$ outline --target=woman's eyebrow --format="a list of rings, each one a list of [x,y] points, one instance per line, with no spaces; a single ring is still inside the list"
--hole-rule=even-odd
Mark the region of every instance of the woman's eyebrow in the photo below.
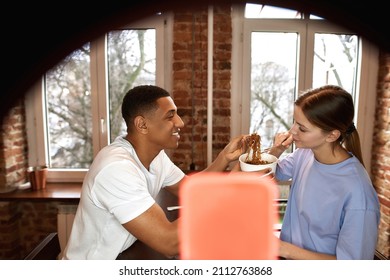
[[[307,127],[299,122],[296,121],[297,124],[302,127],[307,128]]]

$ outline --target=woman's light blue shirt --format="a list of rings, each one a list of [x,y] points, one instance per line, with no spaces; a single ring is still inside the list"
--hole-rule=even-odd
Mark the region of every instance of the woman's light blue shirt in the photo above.
[[[366,171],[357,158],[353,156],[341,163],[329,165],[318,162],[310,149],[297,149],[295,152],[280,160],[277,167],[275,176],[279,180],[292,180],[288,203],[283,222],[280,239],[312,251],[334,255],[339,259],[373,259],[377,241],[378,227],[380,219],[380,214],[378,196]]]

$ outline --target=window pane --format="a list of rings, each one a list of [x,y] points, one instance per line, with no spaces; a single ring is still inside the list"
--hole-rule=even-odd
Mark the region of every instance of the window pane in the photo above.
[[[357,49],[358,47],[356,35],[349,35],[327,34],[315,33],[315,47],[313,71],[313,87],[317,87],[326,84],[334,84],[342,87],[351,93],[354,93],[355,89],[357,64]]]
[[[324,18],[314,15],[310,14],[309,18],[311,19],[309,20],[323,20]]]
[[[108,58],[109,88],[110,120],[110,140],[111,142],[119,135],[126,133],[126,127],[121,114],[121,105],[124,94],[132,87],[142,84],[156,84],[156,29],[143,29],[141,30],[126,30],[110,32],[108,35]]]
[[[283,8],[279,7],[275,7],[266,5],[256,4],[246,4],[245,9],[245,18],[276,18],[283,19],[281,18],[289,19],[293,19],[295,18],[300,19],[302,14],[297,11]]]
[[[262,147],[266,148],[271,146],[275,133],[283,131],[289,130],[293,122],[293,107],[296,79],[297,44],[298,36],[296,33],[259,32],[252,32],[251,47],[251,91],[250,114],[251,118],[250,127],[250,133],[256,132],[261,135],[262,143]]]
[[[46,108],[48,136],[49,150],[49,168],[88,168],[92,160],[92,129],[91,106],[90,83],[90,49],[88,43],[81,48],[75,51],[55,67],[46,73],[45,78]]]

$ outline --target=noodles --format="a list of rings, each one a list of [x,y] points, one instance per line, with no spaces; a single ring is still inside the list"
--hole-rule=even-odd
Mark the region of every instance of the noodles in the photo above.
[[[270,162],[261,159],[261,148],[260,137],[261,136],[256,133],[252,133],[250,136],[249,145],[247,156],[245,160],[246,163],[259,165],[260,164],[269,164]]]

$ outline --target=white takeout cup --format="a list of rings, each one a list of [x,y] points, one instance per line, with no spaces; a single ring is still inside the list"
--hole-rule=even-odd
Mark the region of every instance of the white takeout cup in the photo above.
[[[262,160],[264,160],[270,162],[269,164],[250,164],[245,162],[246,156],[247,158],[247,153],[243,153],[239,158],[240,167],[242,171],[250,172],[254,171],[258,171],[270,168],[272,169],[271,173],[275,173],[278,158],[270,154],[266,153],[262,153],[261,156]]]

